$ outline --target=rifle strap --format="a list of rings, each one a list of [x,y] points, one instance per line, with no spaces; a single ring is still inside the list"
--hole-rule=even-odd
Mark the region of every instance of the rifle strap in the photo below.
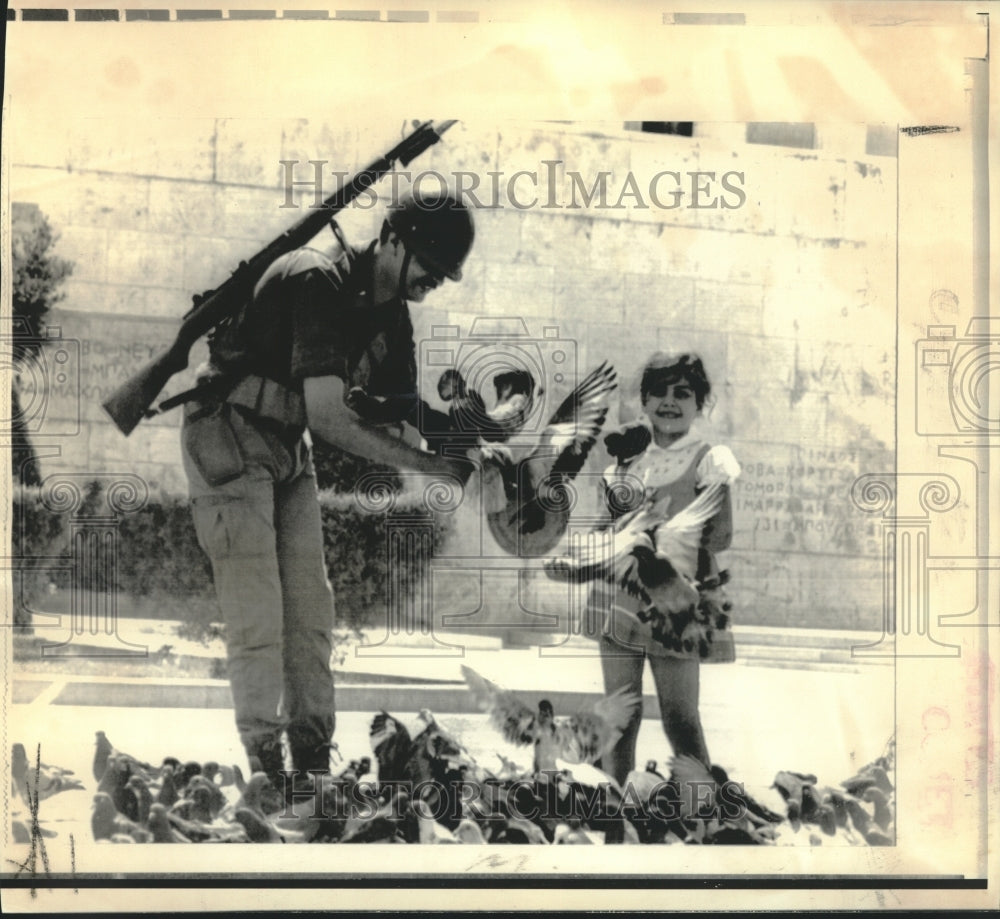
[[[175,395],[165,400],[146,412],[146,418],[164,413],[178,406],[194,400],[203,400],[207,398],[225,398],[238,381],[224,375],[218,375],[201,382],[196,386]]]

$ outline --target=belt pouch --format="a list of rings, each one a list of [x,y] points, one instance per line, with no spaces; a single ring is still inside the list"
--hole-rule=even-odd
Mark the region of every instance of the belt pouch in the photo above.
[[[202,478],[212,487],[220,486],[237,478],[246,470],[245,461],[229,416],[230,408],[227,403],[187,403],[184,432],[185,449]]]

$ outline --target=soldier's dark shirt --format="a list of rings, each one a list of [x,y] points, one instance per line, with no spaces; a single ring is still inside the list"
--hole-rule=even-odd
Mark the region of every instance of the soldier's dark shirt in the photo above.
[[[416,392],[416,371],[413,329],[406,303],[397,297],[379,304],[374,303],[374,242],[363,250],[355,249],[335,260],[316,249],[301,248],[276,259],[257,283],[253,297],[234,326],[215,347],[212,358],[224,370],[233,365],[271,379],[301,394],[305,378],[337,375],[351,388],[359,386],[372,396],[406,395]]]

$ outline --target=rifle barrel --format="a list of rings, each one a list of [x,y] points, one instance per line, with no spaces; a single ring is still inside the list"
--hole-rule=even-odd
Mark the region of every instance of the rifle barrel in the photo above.
[[[195,306],[184,316],[173,345],[135,374],[103,402],[102,406],[125,436],[129,435],[149,409],[170,377],[187,366],[188,354],[195,342],[237,309],[251,294],[254,286],[269,265],[279,257],[308,243],[339,212],[392,169],[396,161],[406,165],[436,142],[455,121],[443,121],[436,129],[432,121],[420,124],[387,153],[379,157],[307,214],[244,263],[215,290],[198,299]]]

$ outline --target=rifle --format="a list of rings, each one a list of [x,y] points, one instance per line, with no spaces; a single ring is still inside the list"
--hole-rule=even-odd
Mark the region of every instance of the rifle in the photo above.
[[[440,139],[441,135],[453,124],[453,120],[440,122],[436,128],[431,120],[420,124],[398,144],[355,176],[315,209],[237,268],[219,288],[194,296],[192,308],[184,316],[174,342],[167,350],[149,362],[101,404],[124,435],[128,436],[142,419],[154,416],[159,411],[150,407],[170,378],[188,366],[189,352],[195,342],[227,317],[235,313],[252,293],[254,286],[266,269],[275,259],[308,243],[338,212],[392,169],[396,161],[405,166]]]

